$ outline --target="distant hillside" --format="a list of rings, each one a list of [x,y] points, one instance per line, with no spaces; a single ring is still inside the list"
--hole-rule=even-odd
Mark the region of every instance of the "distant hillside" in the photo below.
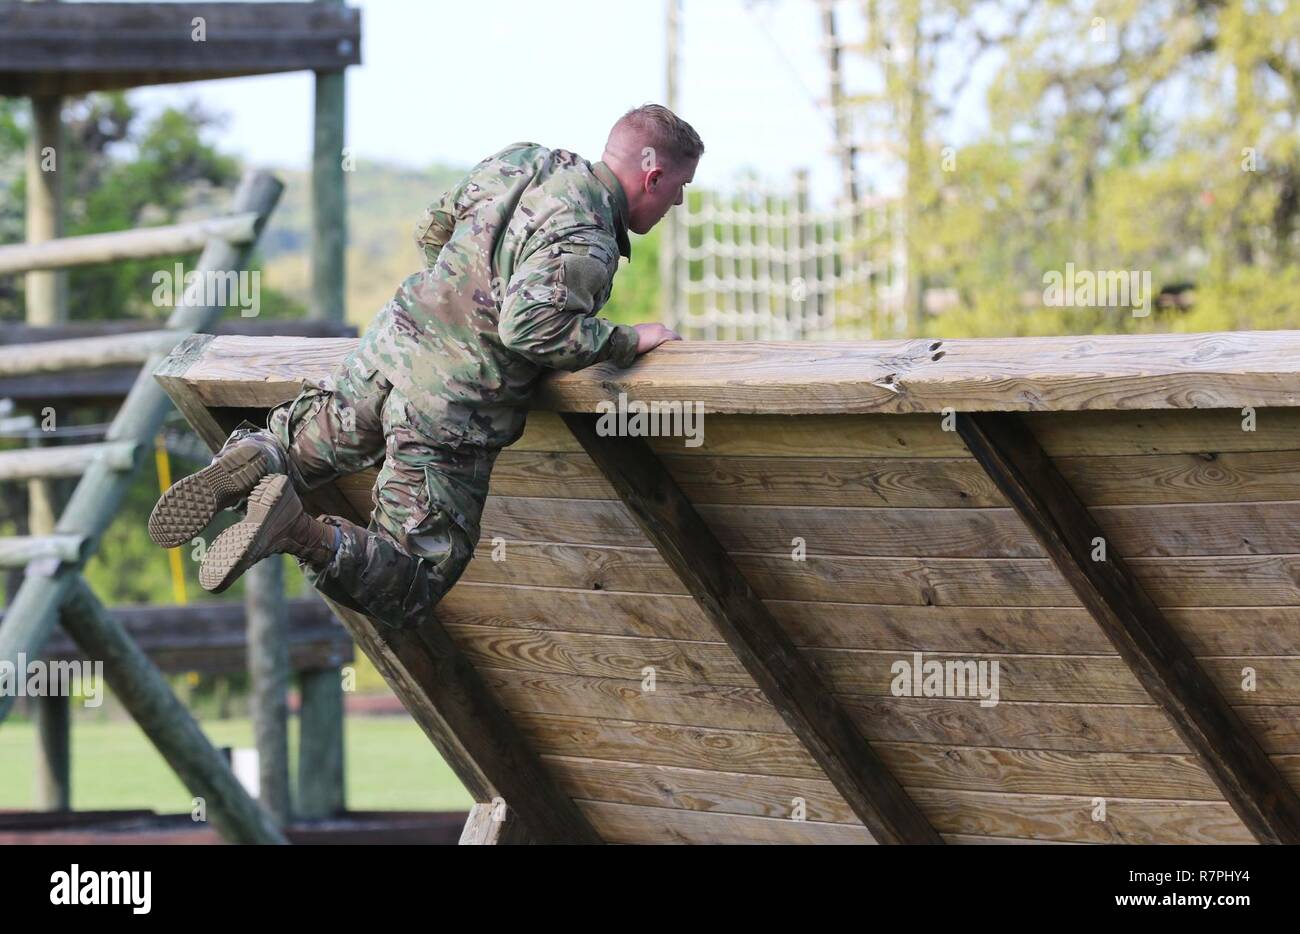
[[[363,329],[393,293],[399,282],[419,268],[420,257],[414,246],[413,229],[426,207],[459,180],[465,170],[443,166],[414,170],[376,162],[359,162],[355,171],[348,175],[347,320]],[[285,194],[260,242],[267,284],[307,304],[308,293],[309,176],[306,172],[275,170],[286,185]],[[630,322],[652,320],[657,299],[657,236],[633,237],[634,263],[620,270],[614,296],[603,312],[615,321]]]

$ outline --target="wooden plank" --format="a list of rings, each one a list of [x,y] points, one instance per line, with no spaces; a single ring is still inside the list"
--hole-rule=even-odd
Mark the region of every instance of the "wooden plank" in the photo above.
[[[1113,647],[1082,607],[911,606],[766,600],[769,609],[797,645],[833,648],[884,649],[987,653],[1094,655],[1113,655]],[[440,602],[440,617],[450,623],[705,641],[716,640],[716,633],[689,596],[668,594],[642,594],[461,582]],[[1196,656],[1300,655],[1300,607],[1292,606],[1170,608],[1165,614]]]
[[[894,742],[872,744],[905,787],[1035,794],[1059,794],[1216,801],[1223,797],[1193,756],[1120,752],[1090,752]],[[827,777],[793,735],[518,712],[513,717],[544,756],[568,756],[801,779],[823,779]],[[1280,756],[1273,759],[1288,775],[1300,777],[1300,756]]]
[[[941,834],[968,834],[996,837],[1030,837],[1065,843],[1156,843],[1239,844],[1255,842],[1226,802],[1107,798],[1104,819],[1095,819],[1098,807],[1093,797],[918,789],[912,793]],[[547,757],[565,790],[582,800],[720,815],[726,814],[790,821],[797,806],[810,823],[857,824],[829,782],[814,780],[795,782],[780,778],[564,757]]]
[[[0,378],[0,397],[13,398],[18,405],[42,407],[54,400],[94,401],[98,404],[113,405],[126,396],[139,374],[139,366],[119,366],[85,370],[74,370]],[[0,345],[30,343],[135,333],[156,328],[156,322],[141,320],[118,320],[99,322],[73,322],[55,327],[34,327],[18,324],[0,324]],[[243,333],[267,336],[286,334],[324,337],[356,334],[355,326],[307,320],[261,321],[257,319],[236,318],[220,322],[211,330],[217,333]]]
[[[600,437],[593,417],[567,416],[566,423],[610,481],[649,538],[708,615],[739,660],[870,831],[875,840],[884,843],[937,843],[941,842],[839,706],[825,690],[815,670],[803,658],[655,456],[638,438]]]
[[[696,507],[717,504],[827,506],[970,507],[1006,506],[1005,498],[973,458],[827,457],[724,456],[663,454],[665,465]],[[1298,452],[1278,450],[1217,453],[1058,458],[1058,468],[1086,503],[1093,506],[1123,506],[1174,503],[1234,503],[1300,499],[1300,481],[1294,469]],[[491,486],[497,496],[614,499],[613,491],[586,454],[523,450],[511,447],[498,456]]]
[[[16,322],[0,322],[0,345],[35,343],[107,336],[118,336],[157,330],[157,320],[141,319],[110,319],[102,320],[64,322],[54,326],[34,326]],[[356,336],[356,325],[310,319],[263,319],[237,317],[218,321],[207,332],[215,334],[237,334],[266,337],[284,336],[315,337],[339,337]]]
[[[969,457],[968,451],[954,431],[943,431],[939,420],[929,415],[900,415],[896,416],[823,414],[816,418],[782,415],[716,415],[710,412],[706,416],[703,444],[699,447],[684,447],[681,438],[650,437],[645,440],[662,456],[765,456],[782,457],[815,455],[824,457],[863,458]],[[524,452],[556,452],[586,455],[556,413],[540,409],[530,411],[524,435],[508,450]]]
[[[1207,671],[1203,670],[1132,574],[1116,548],[1110,549],[1104,562],[1089,556],[1102,531],[1026,428],[1012,415],[961,415],[957,424],[965,441],[1051,555],[1061,571],[1145,689],[1170,718],[1171,722],[1257,839],[1268,843],[1300,842],[1300,798],[1274,766],[1225,699]]]
[[[588,413],[625,393],[629,401],[700,403],[708,414],[942,413],[959,400],[963,411],[1057,411],[1267,407],[1300,405],[1300,332],[1280,331],[942,341],[942,356],[928,348],[937,341],[903,341],[816,343],[679,342],[662,348],[623,371],[606,364],[549,377],[539,389],[536,408]],[[222,396],[209,404],[270,407],[288,384],[325,373],[356,345],[348,341],[330,349],[319,342],[282,340],[271,343],[225,337],[195,376],[199,394]]]
[[[48,447],[8,450],[0,452],[0,481],[15,481],[31,479],[80,476],[90,464],[101,460],[118,469],[127,469],[133,467],[139,444],[133,441],[120,441],[109,443],[71,444]]]
[[[651,667],[657,679],[700,684],[751,686],[756,680],[725,644],[448,624],[448,628],[468,657],[481,666],[637,680]],[[952,653],[925,651],[922,660],[952,666],[971,679],[968,696],[975,696],[975,673],[963,667],[971,664],[998,665],[998,695],[991,700],[1049,703],[1148,704],[1148,695],[1121,657]],[[1238,705],[1300,705],[1300,657],[1245,657],[1200,659],[1200,663],[1223,696]],[[898,678],[892,667],[899,662],[913,663],[913,652],[807,648],[798,650],[821,674],[825,687],[839,694],[891,695]],[[1258,681],[1253,690],[1242,690],[1243,669],[1254,669]]]
[[[622,805],[583,800],[582,807],[604,838],[613,843],[704,844],[868,845],[875,842],[865,828],[856,826],[728,815],[713,815],[690,811]]]
[[[1300,409],[1284,408],[1256,409],[1253,426],[1237,411],[1200,409],[1053,413],[1025,413],[1025,418],[1049,455],[1058,458],[1103,456],[1202,455],[1293,449],[1300,432]],[[931,415],[846,415],[830,412],[811,418],[804,416],[707,414],[702,446],[685,448],[680,438],[647,438],[652,448],[665,457],[687,456],[887,458],[961,458],[971,456],[956,431],[943,431],[943,421]],[[530,412],[525,432],[509,451],[583,453],[555,412],[537,410]]]
[[[1072,751],[1185,753],[1189,751],[1157,707],[1150,705],[1006,702],[983,708],[976,701],[963,699],[836,694],[839,701],[869,741],[967,745]],[[767,732],[787,732],[783,720],[755,687],[657,680],[650,691],[643,680],[482,667],[483,676],[503,706],[513,711]],[[1239,706],[1238,712],[1270,754],[1300,754],[1300,706]]]
[[[79,371],[69,371],[0,378],[0,398],[11,398],[18,407],[39,410],[50,404],[74,400],[79,404],[99,404],[109,408],[120,403],[129,392],[139,373],[139,366],[125,366]]]
[[[1049,559],[825,557],[811,556],[799,563],[784,557],[740,554],[732,557],[763,599],[856,604],[1049,607],[1078,606],[1081,602]],[[653,549],[506,541],[504,561],[493,562],[486,544],[461,579],[470,582],[571,588],[580,590],[672,594],[686,591]],[[1174,558],[1136,558],[1128,562],[1143,586],[1160,607],[1280,607],[1300,605],[1300,554]]]
[[[298,70],[336,70],[360,62],[360,14],[356,9],[315,4],[265,2],[261,3],[127,3],[2,5],[0,22],[0,93],[19,95],[38,93],[76,94],[116,88]],[[194,42],[194,18],[201,17],[207,30],[203,42]]]
[[[169,354],[154,369],[152,374],[155,381],[168,396],[175,407],[201,439],[214,453],[222,447],[230,432],[220,424],[204,402],[199,398],[185,377],[188,370],[206,352],[215,338],[212,334],[192,334],[175,346]]]
[[[798,540],[809,555],[1030,558],[1047,556],[1011,508],[897,508],[893,507],[702,505],[695,507],[729,552],[789,556]],[[1182,504],[1094,507],[1092,512],[1112,545],[1129,557],[1197,556],[1283,553],[1298,547],[1294,530],[1300,527],[1300,501],[1257,503]],[[612,500],[509,496],[493,494],[485,505],[482,525],[487,538],[635,547],[644,547],[649,543],[624,505]]]
[[[179,606],[131,605],[112,607],[108,613],[157,667],[168,673],[195,671],[214,673],[231,673],[247,671],[247,638],[244,607],[240,602],[212,601]],[[287,641],[290,667],[297,670],[337,667],[351,661],[354,655],[351,638],[317,599],[301,598],[287,601]],[[78,649],[67,635],[57,630],[47,643],[42,657],[52,660],[82,659]]]
[[[629,400],[700,402],[710,412],[940,412],[960,399],[962,411],[1020,411],[1114,409],[1211,408],[1298,404],[1300,393],[1294,352],[1300,351],[1300,335],[1289,331],[1249,333],[1169,334],[1031,338],[814,343],[680,342],[624,371],[603,363],[576,374],[559,374],[542,385],[538,407],[587,412],[625,392]]]

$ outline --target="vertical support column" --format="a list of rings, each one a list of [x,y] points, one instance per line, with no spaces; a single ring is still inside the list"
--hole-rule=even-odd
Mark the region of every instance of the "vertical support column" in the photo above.
[[[670,327],[677,327],[681,320],[677,282],[679,211],[671,210],[660,230],[659,273],[663,322]],[[665,106],[676,112],[678,101],[677,73],[678,69],[679,25],[680,0],[666,0],[666,95]]]
[[[311,317],[340,323],[345,320],[346,246],[346,191],[343,152],[345,141],[345,71],[341,70],[315,72],[314,142],[313,147],[311,205]],[[342,0],[317,0],[321,2],[342,5]]]
[[[845,114],[843,73],[841,64],[842,46],[838,33],[833,0],[819,0],[829,79],[830,103],[836,140],[836,151],[840,162],[842,195],[849,204],[856,205],[859,197],[856,174],[856,160],[857,150],[852,138],[852,128]]]
[[[62,190],[59,168],[66,154],[62,151],[61,96],[40,96],[31,99],[32,118],[26,156],[26,239],[28,243],[37,243],[58,238],[62,232]],[[28,325],[49,326],[66,320],[66,273],[55,271],[40,271],[26,273],[26,317]]]
[[[286,637],[287,621],[283,586],[284,570],[280,556],[274,556],[255,565],[247,572],[245,596],[250,684],[251,713],[258,756],[260,801],[281,827],[286,825],[292,817],[289,772],[288,741],[288,701],[289,663]]]
[[[925,329],[925,283],[921,268],[921,247],[919,230],[920,203],[924,190],[924,174],[926,167],[925,136],[925,109],[923,51],[922,13],[919,0],[911,0],[905,6],[903,29],[908,37],[904,46],[907,64],[906,81],[907,104],[906,131],[907,172],[905,195],[907,274],[906,313],[910,316],[908,337],[921,337]]]
[[[809,178],[807,169],[797,169],[794,175],[795,225],[796,252],[795,261],[796,276],[802,280],[802,299],[795,302],[796,331],[790,339],[807,339],[814,326],[812,320],[820,318],[821,311],[818,284],[816,249],[816,232],[810,216]]]
[[[65,155],[62,149],[61,96],[38,96],[31,99],[32,119],[26,154],[26,241],[33,244],[58,238],[62,232],[62,196],[59,166]],[[70,710],[66,697],[33,698],[37,736],[36,775],[37,809],[62,811],[70,808],[69,746]],[[28,272],[25,277],[26,323],[47,328],[67,320],[66,293],[66,273],[55,271]],[[58,517],[56,484],[48,479],[28,480],[28,533],[34,535],[52,534]]]
[[[345,71],[341,70],[315,73],[315,95],[311,214],[311,316],[341,323],[345,318],[347,220],[346,197],[346,174],[342,166],[346,132]],[[324,818],[345,808],[344,786],[343,703],[340,673],[337,669],[301,673],[298,769],[298,810],[304,818]],[[343,0],[316,0],[341,6]]]
[[[346,807],[344,761],[344,697],[340,672],[337,668],[302,671],[299,676],[301,699],[299,737],[298,796],[298,815],[310,819],[322,819],[343,811]]]
[[[35,766],[36,774],[36,806],[38,810],[63,812],[71,810],[70,754],[71,700],[62,694],[32,698],[38,746]]]
[[[62,696],[38,696],[29,699],[36,733],[35,770],[35,809],[46,811],[67,811],[71,809],[70,743],[71,709],[69,698]],[[51,479],[35,479],[28,482],[28,512],[25,533],[35,535],[53,534],[57,517],[56,500],[58,484]],[[40,438],[34,435],[29,443],[33,447],[40,447]],[[15,580],[21,581],[20,571]],[[11,597],[17,587],[10,590]]]

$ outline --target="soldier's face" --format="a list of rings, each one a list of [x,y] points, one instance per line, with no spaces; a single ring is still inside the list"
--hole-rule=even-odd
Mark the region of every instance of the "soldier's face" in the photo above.
[[[629,228],[635,233],[644,235],[657,224],[673,206],[682,204],[684,200],[684,187],[693,180],[698,160],[693,160],[683,165],[651,169],[643,175],[640,204],[630,206]]]

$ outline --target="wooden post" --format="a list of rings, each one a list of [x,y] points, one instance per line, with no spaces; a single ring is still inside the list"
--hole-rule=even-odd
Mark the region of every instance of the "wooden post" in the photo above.
[[[301,671],[299,676],[301,700],[299,720],[298,795],[297,815],[309,819],[327,818],[346,809],[344,759],[344,697],[341,672],[338,668]]]
[[[66,811],[71,809],[70,766],[70,704],[67,696],[50,695],[33,698],[37,739],[36,762],[36,809],[50,811]],[[53,532],[57,516],[58,487],[54,479],[36,478],[28,481],[29,497],[28,529],[32,535],[47,535]],[[34,448],[42,446],[40,437],[33,434],[30,444]]]
[[[80,575],[72,575],[60,613],[64,627],[86,656],[103,663],[104,679],[184,784],[197,798],[202,798],[207,817],[227,841],[239,843],[287,843],[271,816],[252,799],[236,778],[220,751],[212,745],[187,709],[173,693],[160,671],[116,622],[108,614]]]
[[[840,162],[842,195],[849,204],[857,205],[859,197],[856,176],[856,161],[857,149],[853,142],[852,128],[845,114],[843,70],[841,61],[842,44],[838,34],[833,0],[820,0],[823,34],[829,76],[830,104],[836,140],[836,152]]]
[[[660,228],[659,272],[663,321],[668,327],[677,327],[681,320],[678,291],[678,231],[681,220],[678,210],[671,210]],[[681,0],[666,0],[666,106],[675,112],[678,104],[678,53],[680,40],[679,19]],[[686,211],[686,204],[680,210]]]
[[[283,563],[280,556],[273,556],[254,565],[246,575],[245,595],[251,715],[258,754],[260,801],[282,827],[293,817],[290,790],[288,743],[288,716],[289,656],[286,638],[287,627]]]
[[[61,99],[58,95],[32,98],[32,123],[26,158],[27,199],[26,210],[26,239],[29,245],[59,238],[62,227],[61,184],[59,168],[66,155],[62,150]],[[66,275],[56,272],[33,272],[26,275],[26,316],[28,324],[49,326],[63,322],[67,318],[66,295]]]
[[[63,160],[61,114],[62,97],[44,96],[31,99],[32,120],[26,155],[26,242],[38,243],[59,238],[62,228],[62,196],[59,163]],[[34,699],[37,739],[37,808],[58,811],[70,808],[70,773],[69,706],[65,697],[43,697]],[[26,275],[26,320],[29,325],[50,326],[66,321],[66,274],[54,272],[33,272]],[[46,535],[53,531],[57,520],[56,487],[49,479],[37,478],[28,481],[28,528],[31,535]]]
[[[56,622],[59,607],[69,587],[80,578],[82,562],[31,565],[0,626],[0,658],[16,665],[20,652],[32,658],[39,653]],[[95,545],[116,513],[135,476],[135,470],[125,471],[102,462],[91,465],[81,478],[55,529],[60,533],[86,535]],[[144,367],[106,434],[105,441],[153,439],[172,404],[151,373],[155,362],[161,362],[160,354]],[[264,221],[278,201],[283,185],[267,173],[257,172],[246,175],[235,197],[234,212],[255,211]],[[167,323],[176,333],[177,343],[197,330],[210,327],[221,316],[222,308],[187,304],[174,310]],[[198,270],[231,270],[242,268],[253,245],[236,246],[221,239],[210,242],[199,259]],[[0,695],[0,721],[11,709],[14,698]]]
[[[796,332],[791,335],[791,339],[808,339],[814,320],[820,321],[821,311],[817,259],[815,254],[816,242],[816,230],[811,218],[809,190],[809,175],[807,169],[797,169],[794,175],[794,189],[797,255],[795,264],[796,276],[802,280],[802,298],[795,303],[797,321]]]
[[[341,322],[345,319],[346,213],[346,174],[343,169],[343,151],[345,144],[345,71],[341,70],[315,72],[314,140],[312,168],[311,220],[311,316]],[[342,5],[342,0],[318,0],[318,2]]]
[[[38,747],[36,759],[36,809],[46,811],[71,811],[70,762],[70,698],[65,695],[51,695],[33,698]]]

